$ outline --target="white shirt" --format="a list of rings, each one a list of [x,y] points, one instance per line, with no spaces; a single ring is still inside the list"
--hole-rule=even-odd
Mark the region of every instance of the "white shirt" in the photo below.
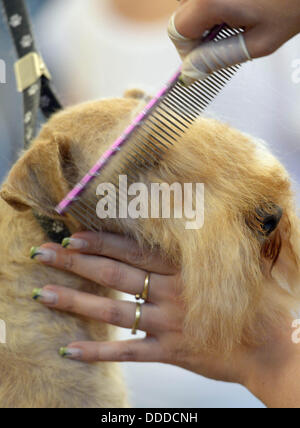
[[[76,101],[107,97],[122,96],[123,92],[131,87],[140,88],[152,93],[160,88],[171,76],[180,65],[180,60],[169,40],[167,34],[167,18],[155,23],[140,23],[127,19],[116,13],[109,0],[53,0],[44,10],[40,18],[38,26],[39,38],[44,56],[53,71],[54,77],[59,74],[64,77],[61,86],[65,92],[68,85],[77,91]]]

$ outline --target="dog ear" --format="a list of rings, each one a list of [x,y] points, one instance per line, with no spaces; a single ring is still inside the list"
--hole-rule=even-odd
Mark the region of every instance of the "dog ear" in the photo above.
[[[12,169],[2,187],[0,195],[4,201],[5,201],[15,209],[20,211],[32,208],[39,212],[46,214],[53,213],[53,209],[69,190],[68,177],[71,173],[70,168],[74,168],[71,162],[70,149],[70,142],[66,139],[62,137],[48,138],[35,141],[31,148],[22,156]]]
[[[151,100],[151,96],[150,96],[140,89],[128,89],[130,90],[126,90],[124,94],[124,98],[134,99],[148,102],[149,101]]]

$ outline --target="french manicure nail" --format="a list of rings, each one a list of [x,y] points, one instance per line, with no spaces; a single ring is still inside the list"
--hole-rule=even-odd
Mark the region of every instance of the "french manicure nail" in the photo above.
[[[84,240],[80,239],[70,238],[65,238],[62,242],[62,244],[63,248],[74,249],[83,249],[88,247],[88,242]]]
[[[56,304],[58,300],[58,295],[55,293],[49,290],[46,290],[37,288],[33,290],[32,294],[32,298],[42,303],[51,304]]]
[[[36,260],[44,262],[52,263],[55,262],[56,258],[56,252],[50,249],[36,247],[32,247],[31,251],[30,252],[30,258]]]
[[[82,357],[82,350],[77,348],[73,348],[62,347],[59,351],[59,355],[63,358],[74,359],[78,359],[79,361]]]

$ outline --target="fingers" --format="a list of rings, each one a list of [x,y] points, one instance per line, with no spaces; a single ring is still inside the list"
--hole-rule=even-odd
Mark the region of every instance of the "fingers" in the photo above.
[[[203,35],[208,30],[215,26],[225,22],[229,25],[236,28],[243,27],[249,29],[257,25],[261,20],[261,6],[254,2],[252,3],[247,0],[190,0],[183,3],[181,3],[176,13],[175,24],[178,33],[186,38],[200,41]]]
[[[274,31],[274,25],[270,25],[273,21],[265,15],[259,5],[244,2],[239,4],[234,0],[226,2],[218,0],[191,0],[180,4],[180,7],[169,23],[169,34],[181,57],[184,61],[182,71],[181,81],[188,86],[196,80],[203,80],[214,71],[245,62],[253,58],[257,58],[271,54],[280,47],[285,40],[280,31]],[[201,44],[202,36],[206,31],[222,21],[235,28],[245,28],[244,35],[235,37],[216,43],[209,43]]]
[[[135,320],[136,312],[136,303],[116,300],[98,296],[63,287],[53,285],[49,285],[40,290],[35,290],[34,299],[43,304],[54,309],[79,315],[98,321],[124,328],[132,328]],[[159,309],[154,305],[148,303],[141,306],[141,316],[138,329],[149,333],[153,333],[164,327],[163,320],[160,321]]]
[[[187,55],[183,63],[182,70],[181,81],[188,86],[197,80],[202,80],[208,77],[208,75],[218,70],[236,65],[241,64],[255,58],[259,58],[273,53],[277,49],[279,48],[282,42],[262,25],[257,26],[243,33],[218,42],[218,43],[211,42],[207,43],[203,43]]]
[[[185,38],[199,41],[202,37],[206,30],[210,29],[212,27],[221,22],[219,17],[216,21],[216,9],[214,5],[214,0],[191,0],[180,4],[178,9],[175,14],[174,24],[179,34]]]
[[[169,37],[174,44],[182,60],[195,48],[199,45],[199,41],[197,40],[192,40],[181,35],[178,31],[175,24],[175,15],[177,14],[173,14],[169,22],[168,29],[168,33]]]
[[[197,80],[204,80],[212,73],[218,70],[225,68],[251,60],[247,45],[242,35],[238,35],[225,40],[222,40],[217,43],[211,42],[201,43],[204,33],[218,23],[225,21],[225,15],[216,11],[216,7],[212,7],[216,1],[198,0],[192,0],[189,2],[185,3],[171,19],[169,23],[169,35],[184,62],[182,68],[181,82],[186,85],[190,85]]]
[[[204,34],[218,22],[215,18],[214,10],[211,6],[212,0],[208,1],[207,0],[195,1],[193,0],[189,1],[181,1],[179,9],[174,13],[169,21],[168,30],[169,37],[174,44],[182,60],[200,44]]]
[[[155,338],[148,337],[144,339],[120,341],[118,342],[105,342],[101,343],[93,342],[74,342],[61,350],[61,356],[68,358],[88,362],[110,361],[113,362],[163,362],[163,353],[158,342]]]
[[[176,273],[178,269],[167,264],[159,253],[154,253],[147,250],[141,250],[136,242],[126,237],[115,234],[103,233],[83,232],[74,235],[72,238],[64,241],[67,248],[77,250],[86,254],[99,255],[115,259],[146,271],[167,275]]]
[[[258,25],[253,28],[248,30],[244,33],[244,37],[249,53],[252,58],[258,58],[269,55],[276,51],[284,41],[279,39],[274,33],[272,28],[270,29],[267,28],[266,25]]]
[[[33,298],[39,302],[53,309],[80,315],[87,318],[124,328],[132,328],[136,319],[137,304],[132,302],[120,301],[94,295],[67,288],[54,285],[47,285],[42,289],[34,290]],[[174,305],[174,303],[166,304],[160,307],[150,303],[145,303],[140,306],[141,314],[138,326],[138,330],[146,331],[149,334],[154,335],[160,332],[168,332],[181,330],[184,316],[183,311],[180,305]]]
[[[124,263],[104,257],[82,254],[64,249],[60,246],[55,244],[47,244],[39,248],[35,248],[35,253],[31,255],[35,260],[44,262],[53,267],[71,272],[91,281],[103,286],[126,293],[134,295],[142,293],[144,287],[146,276],[146,272],[128,265]],[[170,276],[151,273],[150,278],[147,301],[152,302],[159,302],[165,298],[170,299],[179,292],[180,285],[179,276]],[[50,251],[51,258],[47,257]]]
[[[243,35],[240,34],[235,36],[222,40],[217,43],[213,42],[204,43],[190,53],[185,59],[183,63],[182,70],[181,80],[185,85],[189,85],[196,81],[205,79],[212,73],[218,70],[225,68],[251,60],[251,57],[248,51]]]

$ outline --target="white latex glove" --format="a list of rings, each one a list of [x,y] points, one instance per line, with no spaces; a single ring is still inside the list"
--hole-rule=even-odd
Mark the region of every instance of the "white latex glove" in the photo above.
[[[243,0],[181,0],[178,11],[171,18],[168,29],[169,35],[183,60],[183,64],[181,80],[186,84],[190,84],[196,80],[206,78],[208,74],[222,68],[245,62],[253,58],[265,56],[272,53],[293,36],[300,32],[300,0],[294,0]],[[203,34],[215,25],[225,22],[233,28],[245,28],[245,33],[217,43],[211,42],[201,44]]]

